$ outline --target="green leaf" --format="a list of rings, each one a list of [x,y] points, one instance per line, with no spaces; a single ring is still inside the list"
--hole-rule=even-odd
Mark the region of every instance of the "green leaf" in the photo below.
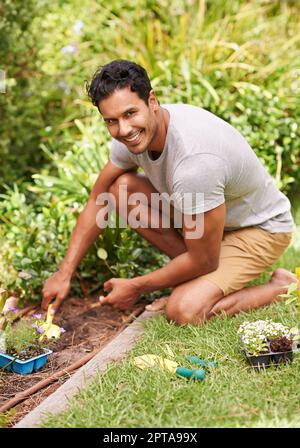
[[[297,297],[292,297],[285,302],[287,306],[288,305],[292,303],[297,300]]]
[[[97,251],[97,255],[100,259],[105,260],[107,259],[108,255],[105,249],[101,248],[100,247]]]
[[[290,284],[288,288],[287,294],[291,294],[292,293],[298,289],[299,285],[297,282],[294,282]]]
[[[22,267],[23,266],[26,266],[32,263],[32,262],[33,261],[28,258],[23,258],[21,262]]]

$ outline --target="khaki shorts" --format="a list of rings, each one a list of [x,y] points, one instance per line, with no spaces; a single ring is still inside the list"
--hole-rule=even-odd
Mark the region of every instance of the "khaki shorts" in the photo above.
[[[246,228],[224,233],[222,241],[219,262],[219,267],[214,271],[201,277],[201,279],[207,279],[221,288],[225,296],[246,286],[252,280],[256,278],[276,261],[277,261],[288,246],[292,238],[292,232],[288,233],[271,233],[266,231],[259,227],[248,227]]]

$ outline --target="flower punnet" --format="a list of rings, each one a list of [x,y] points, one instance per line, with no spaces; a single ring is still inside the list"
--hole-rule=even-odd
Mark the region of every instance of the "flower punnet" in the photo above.
[[[291,332],[289,328],[280,323],[276,323],[268,319],[266,320],[260,320],[252,322],[246,321],[239,326],[238,332],[246,349],[249,353],[256,354],[266,352],[268,351],[268,342],[279,337],[283,337],[290,338]]]

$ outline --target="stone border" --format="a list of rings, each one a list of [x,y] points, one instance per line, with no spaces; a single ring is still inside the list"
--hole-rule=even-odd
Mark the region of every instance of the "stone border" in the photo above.
[[[32,428],[37,427],[46,416],[46,413],[57,413],[66,409],[69,404],[70,399],[83,388],[87,386],[94,378],[97,373],[104,371],[111,362],[121,360],[128,351],[132,349],[138,337],[143,333],[144,329],[142,322],[158,314],[157,312],[144,311],[136,320],[110,342],[86,364],[80,368],[77,372],[51,395],[48,397],[32,411],[16,424],[13,428]]]

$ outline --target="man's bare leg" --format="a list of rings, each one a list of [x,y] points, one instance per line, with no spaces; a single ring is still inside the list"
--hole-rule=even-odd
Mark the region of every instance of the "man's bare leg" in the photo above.
[[[228,295],[224,297],[215,304],[207,318],[211,318],[224,311],[226,315],[233,315],[241,311],[246,311],[272,303],[272,302],[282,300],[282,298],[278,296],[287,292],[287,286],[291,283],[300,281],[290,272],[282,268],[278,268],[273,273],[269,282],[265,284],[246,288]]]
[[[280,299],[279,294],[286,293],[288,284],[298,280],[292,273],[280,268],[275,270],[270,281],[266,284],[243,289],[224,297],[221,289],[211,282],[200,277],[184,283],[175,287],[166,304],[166,318],[179,324],[190,323],[194,325],[199,325],[203,323],[207,320],[223,312],[227,315],[235,314],[241,311],[245,311],[269,304]]]
[[[120,177],[114,182],[109,191],[114,194],[117,202],[118,212],[121,216],[125,215],[124,210],[121,209],[119,202],[119,187],[126,184],[127,188],[128,194],[135,193],[143,193],[147,198],[147,205],[143,209],[142,215],[140,219],[146,226],[133,229],[149,242],[172,259],[187,251],[186,246],[183,238],[179,232],[172,226],[173,222],[172,211],[173,209],[171,205],[171,209],[170,228],[162,228],[162,213],[157,210],[160,225],[159,228],[152,228],[150,220],[151,218],[151,193],[158,193],[146,176],[141,173],[130,172],[120,176]],[[127,205],[126,216],[128,216],[135,206]]]

